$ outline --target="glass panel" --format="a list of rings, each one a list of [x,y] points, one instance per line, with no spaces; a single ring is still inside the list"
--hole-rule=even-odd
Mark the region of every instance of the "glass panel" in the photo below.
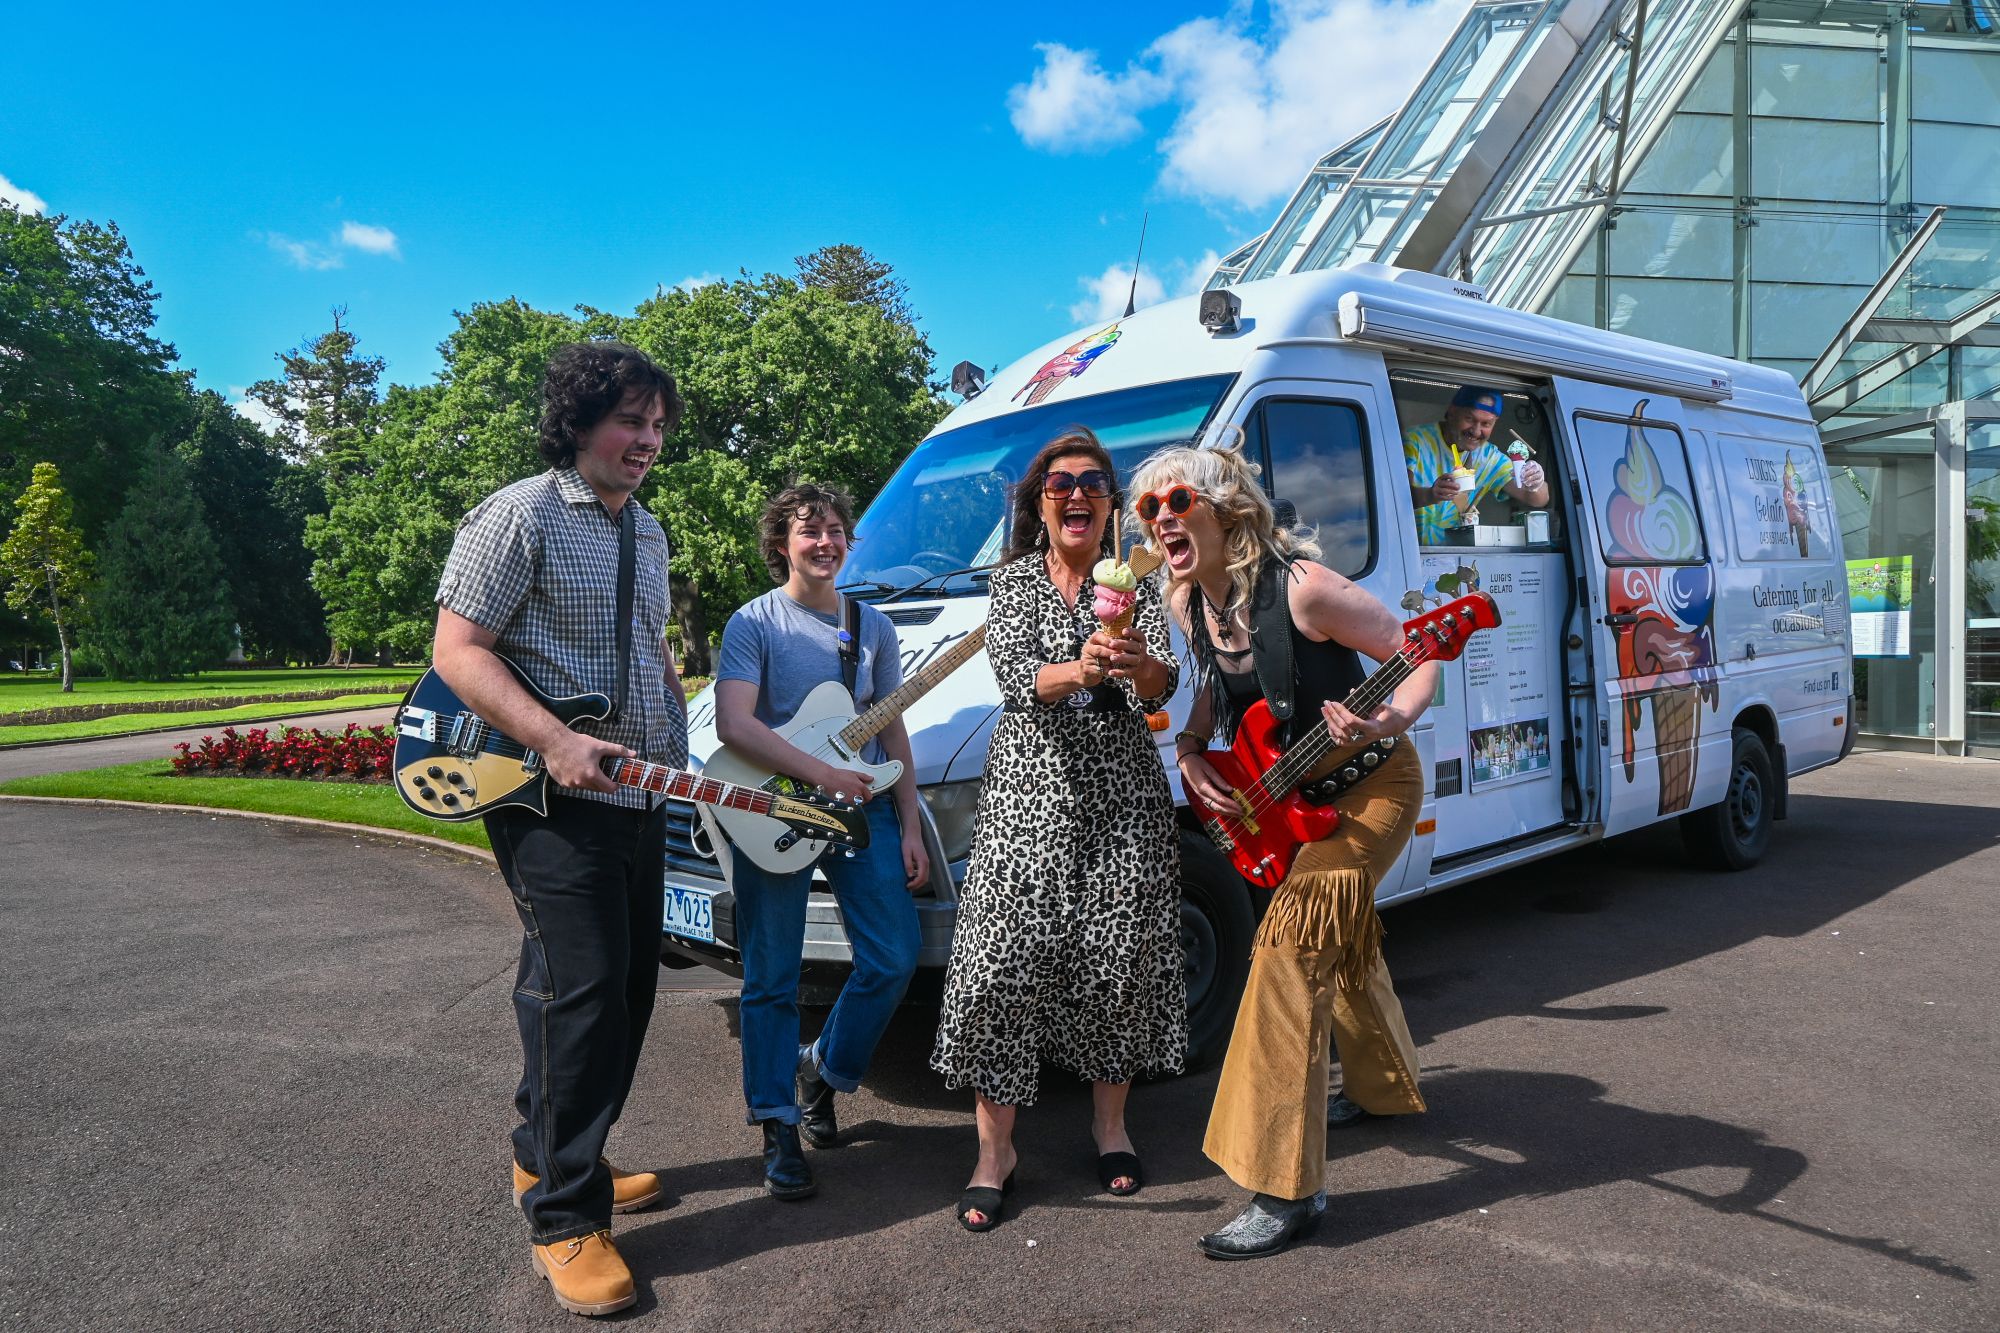
[[[1758,119],[1752,122],[1752,193],[1760,198],[1869,202],[1883,199],[1880,129],[1876,124],[1849,124],[1807,120]]]
[[[1884,251],[1883,222],[1878,212],[1843,215],[1816,214],[1805,217],[1760,212],[1757,227],[1750,230],[1751,277],[1771,282],[1850,284],[1868,288],[1881,274],[1891,258]]]
[[[1974,207],[2000,207],[2000,171],[1995,171],[1995,163],[2000,161],[2000,129],[1981,127],[1920,123],[1912,127],[1913,193],[1918,200]]]
[[[1630,181],[1631,190],[1641,192],[1733,197],[1733,125],[1728,117],[1682,114],[1674,116]]]
[[[1600,540],[1607,563],[1614,565],[1649,565],[1699,562],[1706,554],[1682,437],[1677,429],[1665,423],[1603,418],[1577,413],[1573,420],[1593,509],[1601,517]]]
[[[1868,287],[1759,282],[1750,287],[1752,358],[1817,358],[1866,295]]]
[[[1732,270],[1733,219],[1723,214],[1670,211],[1655,211],[1650,208],[1621,215],[1611,235],[1611,273],[1652,277],[1729,278]]]
[[[2000,747],[2000,422],[1970,426],[1967,433],[1966,708],[1966,740],[1971,745]]]
[[[1790,45],[1753,44],[1751,55],[1751,104],[1755,115],[1878,122],[1881,113],[1878,87],[1881,62],[1872,50],[1813,48]]]
[[[1679,108],[1680,112],[1702,112],[1727,115],[1732,112],[1734,93],[1734,62],[1735,42],[1733,36],[1721,45],[1702,72],[1690,93]]]
[[[2000,58],[1983,52],[1930,50],[1920,48],[1914,51],[1913,114],[1919,120],[1939,120],[1995,126],[2000,124]]]
[[[1959,366],[1959,381],[1953,397],[1967,399],[2000,395],[2000,348],[1971,346],[1958,348]]]
[[[1892,616],[1908,606],[1904,622],[1885,622],[1880,637],[1894,655],[1860,656],[1855,661],[1858,724],[1866,733],[1926,737],[1934,733],[1935,609],[1935,467],[1933,433],[1928,427],[1908,435],[1854,445],[1828,447],[1828,461],[1849,573],[1850,599],[1861,598],[1862,613]],[[1902,600],[1899,574],[1892,556],[1907,559],[1911,572],[1907,604]],[[1858,635],[1872,630],[1856,623]]]
[[[1302,523],[1316,527],[1322,548],[1321,564],[1351,577],[1365,572],[1372,562],[1372,527],[1362,419],[1359,410],[1347,404],[1308,400],[1266,400],[1261,409],[1263,431],[1272,463],[1271,494],[1294,502]]]
[[[1733,352],[1733,291],[1730,283],[1638,278],[1612,278],[1609,329],[1631,335],[1728,356]]]
[[[1542,313],[1554,318],[1586,326],[1594,326],[1596,322],[1595,307],[1595,279],[1587,275],[1566,277],[1558,284],[1554,296],[1544,307]]]

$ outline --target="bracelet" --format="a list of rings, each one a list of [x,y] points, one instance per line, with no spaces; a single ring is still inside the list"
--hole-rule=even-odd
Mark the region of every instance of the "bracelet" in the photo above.
[[[1174,738],[1177,759],[1184,757],[1189,754],[1198,753],[1209,748],[1212,737],[1184,729],[1176,734]],[[1185,739],[1197,741],[1198,750],[1183,752],[1180,748],[1180,742]]]

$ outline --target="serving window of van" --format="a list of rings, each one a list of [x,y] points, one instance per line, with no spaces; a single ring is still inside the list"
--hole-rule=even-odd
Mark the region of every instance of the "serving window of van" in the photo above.
[[[1396,370],[1389,377],[1401,432],[1402,454],[1421,547],[1549,547],[1560,541],[1560,510],[1553,502],[1559,466],[1547,418],[1540,403],[1526,387],[1488,378],[1463,378],[1430,371]]]
[[[1374,564],[1375,539],[1364,415],[1358,405],[1346,401],[1276,396],[1258,401],[1244,421],[1246,455],[1262,464],[1270,495],[1293,503],[1300,523],[1315,528],[1322,551],[1319,563],[1344,575],[1359,578]]]

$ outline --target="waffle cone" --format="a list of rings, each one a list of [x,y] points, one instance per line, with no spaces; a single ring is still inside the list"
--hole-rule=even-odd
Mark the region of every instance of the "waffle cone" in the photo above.
[[[1115,635],[1124,633],[1132,623],[1136,608],[1136,602],[1133,607],[1128,609],[1121,615],[1108,620],[1100,619],[1100,625],[1107,632]]]
[[[1697,687],[1660,692],[1652,697],[1652,706],[1660,781],[1658,811],[1662,815],[1685,810],[1690,805],[1695,778],[1696,744],[1699,729],[1700,691]]]

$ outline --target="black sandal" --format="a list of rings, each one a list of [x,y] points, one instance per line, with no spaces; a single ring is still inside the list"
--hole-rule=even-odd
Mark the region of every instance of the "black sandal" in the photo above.
[[[1144,1181],[1140,1159],[1135,1153],[1120,1151],[1100,1154],[1097,1160],[1097,1173],[1101,1187],[1115,1196],[1123,1197],[1135,1194],[1143,1187]],[[1122,1177],[1129,1179],[1132,1183],[1124,1189],[1115,1188],[1113,1182]]]
[[[962,1193],[956,1213],[959,1224],[968,1231],[981,1232],[993,1229],[1002,1220],[1006,1196],[1014,1192],[1015,1174],[1011,1172],[1000,1187],[980,1186],[969,1187]],[[968,1215],[975,1211],[984,1215],[984,1222],[974,1222]]]

